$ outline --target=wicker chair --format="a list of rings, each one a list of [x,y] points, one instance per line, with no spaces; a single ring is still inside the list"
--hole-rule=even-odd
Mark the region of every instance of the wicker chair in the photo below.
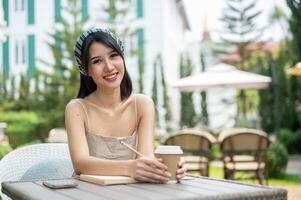
[[[0,183],[7,181],[19,181],[42,180],[51,179],[66,178],[71,177],[73,173],[73,169],[72,164],[69,153],[68,144],[50,143],[44,143],[42,144],[36,144],[23,147],[17,149],[4,156],[0,162]],[[8,198],[0,192],[0,197],[1,195],[3,200]]]
[[[215,139],[209,132],[204,130],[186,129],[187,130],[182,130],[175,135],[173,135],[167,138],[164,143],[166,145],[178,145],[182,148],[184,153],[185,165],[187,169],[187,172],[199,172],[200,175],[207,176],[209,175],[209,156],[211,153],[211,149],[212,145],[215,141]]]
[[[235,173],[239,171],[246,172],[252,172],[256,175],[253,177],[258,180],[260,184],[263,184],[263,180],[265,179],[267,185],[268,183],[268,169],[266,161],[266,152],[269,146],[270,142],[268,136],[265,132],[258,130],[254,129],[240,128],[234,128],[223,130],[220,134],[218,140],[220,144],[222,154],[222,158],[224,166],[224,179],[235,179]]]
[[[67,133],[65,129],[63,128],[54,128],[50,130],[47,140],[47,142],[52,143],[67,143],[68,141]]]

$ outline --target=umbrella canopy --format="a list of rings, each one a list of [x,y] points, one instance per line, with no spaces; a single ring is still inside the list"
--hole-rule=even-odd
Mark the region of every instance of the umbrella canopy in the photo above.
[[[301,76],[301,62],[297,63],[293,68],[288,69],[288,73],[291,75],[297,76]]]
[[[182,78],[176,81],[172,86],[178,88],[183,91],[202,91],[207,90],[211,88],[230,88],[245,89],[249,88],[260,89],[268,87],[271,82],[271,78],[270,77],[248,72],[237,70],[234,66],[223,63],[220,63],[211,67],[210,67],[208,71]]]

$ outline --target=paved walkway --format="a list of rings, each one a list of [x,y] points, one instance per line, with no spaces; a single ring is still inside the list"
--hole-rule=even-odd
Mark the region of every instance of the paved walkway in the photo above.
[[[301,179],[301,155],[293,155],[289,156],[289,161],[287,166],[286,173],[290,174],[291,175],[299,176]],[[288,191],[288,200],[300,200],[301,198],[301,186],[297,185],[289,185],[285,186],[282,186],[282,187],[287,189]]]
[[[289,161],[287,167],[286,172],[291,175],[295,175],[301,177],[301,155],[292,155],[290,156],[289,157]]]
[[[301,155],[290,155],[289,158],[288,164],[285,172],[291,175],[298,176],[301,178]],[[286,188],[288,191],[288,200],[300,200],[301,198],[301,186],[299,185],[288,185],[284,186],[280,186],[278,187]],[[214,161],[213,163],[215,166],[222,167],[222,162],[218,161]]]
[[[297,185],[288,185],[286,186],[281,186],[281,188],[283,188],[287,189],[288,193],[287,200],[300,200],[301,194],[301,186]]]

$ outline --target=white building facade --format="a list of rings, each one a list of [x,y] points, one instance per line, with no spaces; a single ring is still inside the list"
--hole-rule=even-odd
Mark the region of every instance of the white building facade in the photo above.
[[[134,82],[134,88],[137,92],[138,86],[138,69],[137,56],[130,53],[131,49],[136,49],[142,53],[145,68],[144,81],[144,93],[151,96],[152,90],[152,80],[154,63],[157,56],[161,55],[165,72],[167,86],[179,77],[178,69],[181,55],[186,52],[188,46],[186,41],[185,34],[189,29],[189,24],[186,15],[183,0],[130,0],[130,6],[129,20],[126,25],[131,27],[136,30],[135,34],[124,38],[126,51],[126,61],[128,70]],[[4,35],[5,39],[0,48],[1,58],[0,74],[8,78],[14,75],[25,73],[31,76],[35,73],[36,69],[42,69],[49,70],[49,66],[47,66],[40,60],[46,60],[53,63],[52,54],[47,42],[50,42],[49,33],[53,33],[55,25],[62,14],[62,6],[68,6],[66,0],[2,0],[2,4],[4,12],[4,19],[7,27],[1,28]],[[104,5],[110,1],[82,0],[78,0],[78,3],[81,8],[82,16],[89,16],[89,20],[85,28],[101,26],[106,26],[102,19],[106,18],[102,9]],[[179,90],[168,87],[169,93],[174,120],[178,122],[179,116]],[[123,27],[125,23],[119,23],[118,27]]]

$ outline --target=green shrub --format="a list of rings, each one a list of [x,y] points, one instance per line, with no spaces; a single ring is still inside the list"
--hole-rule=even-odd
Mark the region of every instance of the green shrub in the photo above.
[[[7,127],[4,133],[8,136],[9,142],[12,148],[16,148],[18,146],[22,144],[27,143],[33,140],[39,139],[39,137],[35,134],[36,132],[35,130],[39,123],[39,118],[37,114],[33,112],[25,111],[15,112],[17,111],[14,111],[10,112],[0,113],[0,121],[2,121],[6,122],[8,126]]]
[[[7,154],[11,151],[12,151],[12,148],[7,144],[0,144],[0,160]]]
[[[271,144],[268,150],[267,155],[267,160],[269,172],[269,176],[271,177],[275,177],[279,176],[283,173],[286,168],[288,161],[288,153],[286,149],[283,144],[282,144],[278,142]]]
[[[220,145],[216,144],[214,144],[212,145],[212,149],[209,159],[212,160],[219,160],[221,157]]]
[[[286,148],[290,145],[289,144],[292,140],[294,136],[294,134],[291,130],[287,129],[280,129],[279,134],[277,136],[278,141],[282,143]]]
[[[297,131],[296,131],[293,136],[288,145],[288,152],[291,154],[300,154],[301,152],[301,129]]]
[[[21,111],[0,112],[0,121],[6,122],[8,126],[6,130],[5,129],[5,134],[8,136],[11,147],[15,148],[23,144],[40,141],[44,141],[47,137],[50,130],[55,127],[64,127],[64,110],[49,110],[51,111],[43,112]]]
[[[295,131],[297,132],[292,132],[291,130],[287,129],[281,129],[279,132],[277,139],[285,146],[289,154],[296,154],[301,153],[301,130]]]
[[[44,112],[40,112],[39,114],[40,122],[38,126],[36,131],[40,138],[45,138],[47,137],[50,130],[55,127],[63,127],[65,126],[64,115],[64,110],[50,110],[52,111]]]

